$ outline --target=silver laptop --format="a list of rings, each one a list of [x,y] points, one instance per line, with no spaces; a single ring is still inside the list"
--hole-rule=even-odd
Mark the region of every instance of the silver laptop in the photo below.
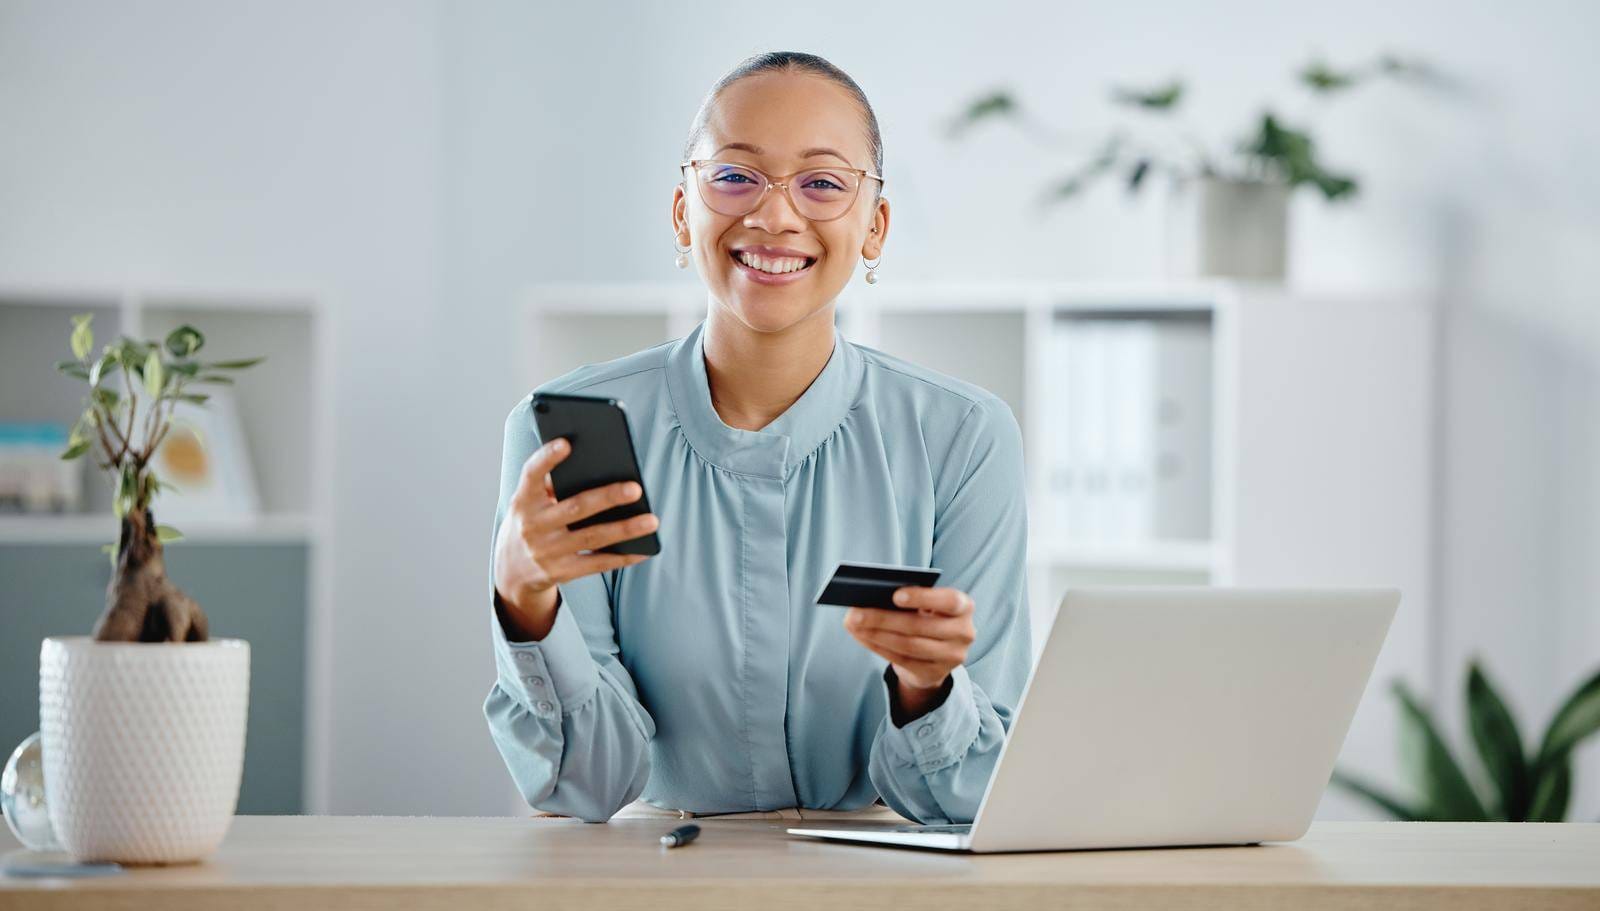
[[[791,835],[972,852],[1237,844],[1295,840],[1306,833],[1398,605],[1397,590],[1286,590],[1163,587],[1074,589],[1067,591],[1020,703],[974,822],[970,826],[858,825],[788,828]]]

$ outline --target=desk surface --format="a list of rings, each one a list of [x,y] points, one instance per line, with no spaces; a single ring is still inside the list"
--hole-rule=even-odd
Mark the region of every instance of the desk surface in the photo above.
[[[1298,842],[1250,847],[1077,852],[975,856],[820,842],[788,836],[782,823],[757,820],[700,820],[702,835],[692,846],[667,850],[656,841],[672,821],[628,818],[600,826],[562,819],[397,817],[237,817],[218,853],[200,865],[133,869],[122,875],[96,879],[0,879],[0,908],[320,908],[469,909],[484,908],[594,909],[607,907],[843,911],[850,908],[979,909],[1016,908],[1450,908],[1600,908],[1600,824],[1322,823]],[[0,852],[19,848],[10,833],[0,828]]]

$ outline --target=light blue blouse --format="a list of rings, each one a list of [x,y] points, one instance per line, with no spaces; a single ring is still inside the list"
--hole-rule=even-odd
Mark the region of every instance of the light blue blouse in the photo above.
[[[638,797],[661,807],[704,813],[801,808],[856,809],[880,797],[903,816],[922,822],[970,822],[976,814],[1027,677],[1031,655],[1026,586],[1026,512],[1021,433],[1010,407],[986,390],[836,336],[826,367],[793,405],[760,432],[731,428],[710,403],[701,323],[689,335],[615,360],[581,367],[540,386],[538,390],[615,397],[626,407],[649,501],[660,522],[661,553],[639,564],[563,584],[554,628],[539,642],[508,641],[488,598],[497,676],[483,707],[492,736],[523,798],[540,810],[601,822]],[[977,637],[940,706],[900,728],[890,719],[887,663],[854,640],[842,626],[843,609],[813,602],[840,560],[940,567],[939,585],[959,588],[974,598]],[[510,411],[505,428],[497,529],[526,460],[541,445],[526,396]]]

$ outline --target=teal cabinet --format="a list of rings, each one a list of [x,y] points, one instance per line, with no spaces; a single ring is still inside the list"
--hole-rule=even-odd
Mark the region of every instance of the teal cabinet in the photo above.
[[[198,542],[170,543],[165,550],[169,577],[205,608],[213,636],[248,640],[251,646],[251,676],[244,770],[237,812],[244,814],[295,814],[303,811],[306,699],[306,637],[309,597],[309,545],[295,542]],[[94,543],[0,543],[0,749],[6,753],[38,727],[38,677],[40,642],[49,635],[87,635],[103,607],[110,568],[107,558]],[[115,530],[108,515],[108,541]]]

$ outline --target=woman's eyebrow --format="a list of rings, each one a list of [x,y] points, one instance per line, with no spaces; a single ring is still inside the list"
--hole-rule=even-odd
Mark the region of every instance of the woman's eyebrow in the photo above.
[[[713,152],[714,155],[728,149],[746,151],[756,155],[764,155],[764,150],[758,146],[742,142],[732,142],[725,145]],[[823,147],[817,147],[804,150],[801,154],[802,159],[826,154],[835,156],[848,164],[849,159],[834,149]]]

